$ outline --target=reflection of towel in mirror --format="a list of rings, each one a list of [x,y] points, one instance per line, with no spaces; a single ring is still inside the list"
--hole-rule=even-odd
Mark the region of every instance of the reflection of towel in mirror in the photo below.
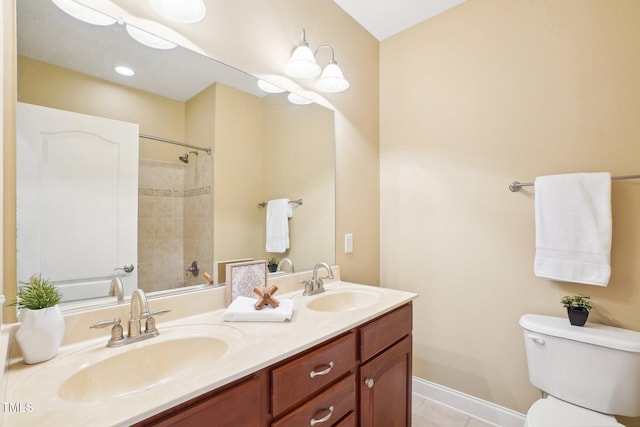
[[[578,173],[574,174],[543,176],[535,179],[535,189],[536,252],[533,272],[538,276],[560,281],[606,286],[610,277],[610,256],[612,236],[611,195],[611,179],[609,173]]]
[[[272,253],[284,253],[290,246],[289,235],[288,218],[292,217],[292,209],[288,199],[276,199],[268,201],[266,209],[266,251]]]

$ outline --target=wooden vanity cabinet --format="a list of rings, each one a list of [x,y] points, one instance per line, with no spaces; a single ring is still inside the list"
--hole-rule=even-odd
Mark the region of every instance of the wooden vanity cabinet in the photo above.
[[[407,304],[359,328],[360,340],[359,405],[360,427],[382,426],[387,427],[400,427],[411,426],[412,333],[412,304]]]
[[[297,427],[301,426],[334,427],[411,427],[411,412],[412,304],[408,303],[346,333],[245,378],[191,400],[135,425],[138,426]]]
[[[155,426],[159,427],[180,426],[220,426],[265,427],[269,425],[269,394],[268,375],[264,370],[260,372],[200,396],[133,425],[137,427],[142,426]]]

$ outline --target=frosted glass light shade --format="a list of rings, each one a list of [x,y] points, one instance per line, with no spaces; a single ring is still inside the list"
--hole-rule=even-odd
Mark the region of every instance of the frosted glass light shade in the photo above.
[[[293,77],[307,79],[317,77],[321,72],[321,68],[316,61],[313,53],[307,45],[302,44],[296,48],[292,54],[289,62],[285,66],[285,72],[289,75]]]
[[[128,77],[134,76],[135,74],[134,70],[126,66],[118,66],[114,67],[114,69],[117,73],[123,76]]]
[[[281,93],[285,92],[285,89],[283,89],[271,83],[261,79],[259,79],[257,83],[257,86],[263,91],[269,93]]]
[[[117,20],[114,18],[71,0],[52,0],[55,5],[63,11],[73,17],[84,22],[95,25],[106,26],[114,24]]]
[[[200,21],[206,16],[206,7],[202,0],[147,0],[153,10],[165,18],[172,21],[182,23],[195,23]]]
[[[149,47],[157,49],[171,49],[176,47],[177,45],[155,35],[148,32],[132,26],[127,24],[126,29],[129,35],[134,39],[140,43]]]
[[[335,62],[330,62],[325,68],[320,78],[316,84],[316,88],[321,91],[331,93],[336,93],[344,91],[348,89],[350,85],[349,82],[345,79],[341,70]]]
[[[310,104],[314,101],[312,101],[306,98],[295,93],[289,93],[288,98],[289,102],[299,105],[305,105]]]

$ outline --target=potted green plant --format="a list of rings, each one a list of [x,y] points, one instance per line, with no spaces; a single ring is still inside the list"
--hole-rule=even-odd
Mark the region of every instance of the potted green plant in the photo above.
[[[59,305],[62,295],[57,288],[39,275],[34,275],[26,282],[20,282],[23,286],[19,286],[16,299],[13,305],[17,306],[20,311],[19,319],[21,324],[16,334],[16,340],[20,348],[25,363],[30,364],[42,362],[53,358],[58,352],[64,336],[65,324]]]
[[[589,312],[592,308],[592,304],[589,296],[579,294],[577,295],[572,295],[564,296],[560,301],[567,310],[568,316],[571,324],[577,326],[584,326],[588,318]]]
[[[268,261],[268,268],[269,272],[276,272],[279,262],[277,259],[272,257]]]

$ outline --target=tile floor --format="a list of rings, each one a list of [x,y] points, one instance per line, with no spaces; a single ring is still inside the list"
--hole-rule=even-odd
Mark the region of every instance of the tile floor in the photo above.
[[[414,393],[412,399],[412,427],[495,427],[495,425],[484,422],[457,411],[447,406],[438,404],[431,400],[422,397]]]

